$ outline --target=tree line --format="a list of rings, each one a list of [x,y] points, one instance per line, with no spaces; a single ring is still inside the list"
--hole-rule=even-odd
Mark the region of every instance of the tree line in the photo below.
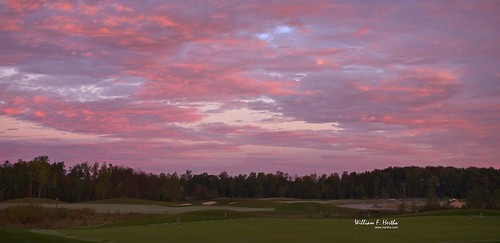
[[[0,201],[24,197],[38,197],[51,198],[69,202],[79,202],[120,197],[129,197],[165,201],[198,200],[222,197],[253,198],[282,197],[309,199],[354,199],[377,198],[427,198],[432,201],[438,198],[457,198],[466,199],[468,207],[497,208],[500,201],[500,170],[492,168],[481,168],[430,167],[391,167],[358,173],[345,171],[340,174],[336,173],[317,175],[293,176],[281,171],[273,173],[255,172],[230,176],[225,170],[218,175],[211,175],[206,173],[194,174],[189,170],[182,174],[175,173],[147,173],[120,165],[114,165],[110,163],[94,163],[82,162],[66,169],[64,162],[49,162],[48,156],[39,156],[30,161],[19,160],[13,164],[6,160],[0,167]]]

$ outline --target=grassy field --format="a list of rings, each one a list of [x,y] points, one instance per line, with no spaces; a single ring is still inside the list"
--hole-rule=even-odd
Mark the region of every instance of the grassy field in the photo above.
[[[0,242],[29,242],[38,243],[36,242],[53,243],[79,242],[89,242],[81,240],[65,238],[65,237],[49,235],[45,234],[41,234],[24,229],[0,228]]]
[[[255,207],[247,207],[234,201],[226,203],[222,200],[213,205],[203,205],[203,201],[170,203],[130,198],[120,198],[86,202],[80,203],[57,203],[48,201],[43,199],[39,200],[29,198],[31,199],[21,199],[13,201],[8,201],[0,203],[0,210],[21,205],[39,205],[48,208],[56,208],[56,207],[75,210],[78,209],[91,209],[100,214],[177,214],[186,213],[194,211],[217,210],[225,211],[242,211],[246,212],[257,211],[274,211],[276,207],[262,207],[263,204],[258,202],[261,200],[254,200],[256,205]],[[268,201],[266,204],[270,204]],[[277,204],[271,204],[275,206]]]
[[[183,222],[179,225],[173,222],[141,225],[132,224],[127,226],[94,228],[88,229],[77,229],[54,231],[45,231],[44,233],[56,234],[73,239],[81,239],[105,242],[109,241],[118,242],[223,242],[356,242],[401,242],[404,238],[404,242],[500,242],[500,233],[498,229],[500,218],[489,216],[471,218],[470,216],[425,216],[423,217],[409,217],[395,218],[398,223],[398,229],[376,229],[372,226],[355,226],[353,220],[345,219],[285,219],[273,218],[258,219],[252,218],[221,220],[210,220]]]
[[[0,202],[0,204],[57,204],[66,204],[65,202],[59,201],[53,199],[43,198],[17,198],[19,199],[14,199]]]
[[[293,203],[276,200],[232,199],[217,199],[218,205],[231,208],[227,210],[208,206],[202,211],[188,211],[177,214],[133,214],[109,224],[66,229],[41,229],[33,230],[14,228],[0,228],[0,242],[80,242],[84,241],[101,242],[277,242],[442,242],[500,242],[500,210],[456,209],[442,210],[400,215],[385,212],[370,212],[359,210],[337,207],[335,203],[301,202]],[[112,205],[122,204],[139,205],[162,205],[171,207],[172,203],[164,204],[152,201],[129,199],[111,199],[87,205],[107,204]],[[398,224],[396,229],[376,229],[374,225],[364,226],[354,224],[354,219],[364,219],[372,222],[395,219]],[[273,208],[275,211],[235,211],[229,210],[238,207]],[[19,203],[37,203],[35,199],[19,200]],[[201,207],[201,202],[193,202],[193,209]],[[178,217],[182,223],[177,223]]]

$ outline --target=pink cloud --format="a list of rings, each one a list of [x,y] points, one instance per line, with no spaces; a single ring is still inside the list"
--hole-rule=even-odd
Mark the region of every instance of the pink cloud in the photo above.
[[[360,28],[354,32],[354,35],[357,36],[361,36],[365,35],[369,33],[369,28],[365,26],[364,26]]]
[[[152,16],[147,19],[154,21],[160,25],[166,27],[170,27],[178,25],[172,20],[164,16]]]
[[[18,115],[23,113],[25,111],[23,110],[14,108],[10,108],[8,107],[3,109],[3,113],[10,116],[14,115]]]
[[[46,115],[46,113],[42,111],[34,111],[33,114],[35,117],[40,118],[44,118]]]
[[[115,10],[119,12],[133,12],[133,9],[130,7],[120,4],[115,4],[114,7]]]
[[[98,13],[99,12],[99,8],[98,7],[94,5],[80,4],[79,7],[79,11],[83,13],[85,15],[94,15]]]
[[[8,17],[4,17],[0,16],[0,22],[2,22],[2,24],[0,26],[0,30],[7,31],[17,31],[21,29],[21,25],[23,24],[23,21],[18,19],[12,19]]]
[[[144,76],[153,81],[145,83],[138,94],[141,98],[153,98],[168,97],[172,98],[191,97],[194,99],[231,99],[237,96],[247,96],[252,97],[264,94],[273,95],[284,95],[297,93],[294,89],[295,83],[290,81],[286,82],[279,82],[246,78],[242,71],[203,64],[173,64],[175,69],[167,73],[163,72],[155,74],[151,73],[146,74],[133,72],[136,75]],[[158,70],[156,67],[152,69]]]
[[[45,1],[41,0],[5,0],[4,5],[8,8],[17,12],[27,12],[36,10],[40,8]]]
[[[41,96],[35,96],[30,100],[17,96],[10,98],[7,105],[1,105],[7,107],[2,109],[4,115],[12,116],[21,119],[33,120],[46,126],[65,131],[89,133],[100,134],[98,133],[108,134],[114,136],[120,136],[124,133],[155,131],[159,137],[167,134],[174,135],[178,133],[166,127],[162,127],[160,123],[179,122],[193,122],[198,121],[202,118],[195,109],[185,108],[180,108],[173,106],[147,102],[133,103],[123,100],[118,100],[110,102],[94,102],[80,103],[68,102],[58,99]]]
[[[69,12],[76,6],[71,2],[52,2],[46,5],[46,6],[48,9],[60,11]]]

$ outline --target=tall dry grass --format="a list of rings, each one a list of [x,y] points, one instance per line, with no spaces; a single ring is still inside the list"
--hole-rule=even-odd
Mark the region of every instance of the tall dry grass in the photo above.
[[[53,208],[48,208],[38,205],[17,205],[17,206],[6,208],[0,211],[0,226],[9,227],[38,228],[62,228],[82,226],[97,224],[102,224],[115,221],[123,218],[125,215],[109,214],[97,214],[94,209],[85,208],[81,209]]]

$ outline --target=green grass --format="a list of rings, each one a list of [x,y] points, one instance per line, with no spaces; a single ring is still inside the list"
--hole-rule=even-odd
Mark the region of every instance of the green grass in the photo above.
[[[464,216],[470,216],[474,217],[479,216],[491,216],[500,217],[500,210],[488,209],[447,209],[443,210],[439,210],[429,211],[419,213],[420,216],[441,216],[445,215]],[[410,215],[414,217],[415,214]]]
[[[227,211],[228,221],[224,220],[226,211],[218,210],[206,210],[173,215],[129,215],[123,220],[104,225],[97,225],[81,228],[32,231],[22,229],[0,228],[0,242],[77,242],[84,240],[103,242],[277,242],[433,242],[500,242],[500,210],[470,209],[451,209],[421,212],[417,214],[395,215],[383,212],[373,212],[337,207],[332,203],[299,202],[295,203],[287,203],[268,200],[242,199],[225,199],[215,199],[219,205],[254,207],[271,207],[277,210],[272,212],[241,212]],[[372,226],[354,226],[353,218],[374,220],[379,219],[396,219],[399,224],[397,229],[376,229]],[[112,199],[90,202],[94,203],[156,205],[164,205],[169,203],[129,198]],[[176,222],[179,216],[181,220],[180,231]],[[192,205],[199,205],[202,201],[194,201]],[[321,211],[324,219],[320,219]],[[182,203],[176,201],[175,205]]]
[[[43,234],[35,233],[25,229],[0,228],[0,242],[14,242],[19,243],[28,242],[39,243],[37,242],[52,243],[56,243],[77,242],[87,242],[76,239],[70,239],[57,236]]]
[[[286,203],[279,205],[276,207],[276,211],[281,212],[293,212],[314,213],[318,213],[321,211],[325,212],[340,213],[349,213],[361,211],[354,209],[337,207],[329,204],[324,204],[309,202],[298,202],[296,203]]]
[[[169,206],[173,206],[177,204],[170,202],[157,201],[144,199],[132,198],[128,198],[124,197],[126,198],[115,198],[100,200],[82,202],[80,203],[89,204],[123,204],[144,205],[154,205]]]
[[[395,218],[399,224],[397,229],[376,229],[372,226],[355,226],[352,219],[253,219],[249,218],[225,220],[211,220],[182,222],[179,230],[178,225],[174,222],[160,224],[134,225],[119,227],[110,227],[86,229],[74,229],[57,231],[68,237],[105,241],[126,242],[226,242],[368,242],[418,242],[500,242],[500,232],[497,227],[500,223],[500,218],[488,216],[472,219],[466,216],[428,216],[426,217],[409,217]]]
[[[178,217],[184,222],[208,221],[209,220],[223,220],[225,216],[225,211],[217,210],[207,210],[205,211],[198,211],[180,214],[172,215],[135,215],[136,217],[133,215],[127,219],[121,221],[106,225],[96,226],[93,228],[98,228],[125,227],[129,227],[141,225],[167,224],[171,223],[175,223]],[[227,211],[227,219],[259,218],[263,216],[257,212],[243,212]]]
[[[63,204],[67,202],[58,201],[53,199],[43,198],[17,198],[19,199],[14,199],[0,202],[1,203],[7,203],[32,204],[57,204],[55,203]]]
[[[150,205],[173,206],[180,206],[180,204],[189,203],[193,205],[202,205],[203,202],[210,201],[215,201],[218,203],[214,205],[216,206],[227,205],[231,203],[231,206],[240,207],[267,207],[270,205],[276,205],[276,202],[269,201],[265,201],[253,199],[230,199],[226,198],[222,199],[204,200],[196,200],[186,201],[170,202],[150,200],[145,199],[131,198],[124,197],[122,198],[115,198],[82,202],[86,204],[123,204],[146,205]]]
[[[247,198],[224,198],[222,199],[217,199],[212,201],[218,201],[218,205],[228,205],[236,207],[254,207],[259,208],[259,207],[263,208],[276,207],[285,203],[271,200],[263,200]]]

